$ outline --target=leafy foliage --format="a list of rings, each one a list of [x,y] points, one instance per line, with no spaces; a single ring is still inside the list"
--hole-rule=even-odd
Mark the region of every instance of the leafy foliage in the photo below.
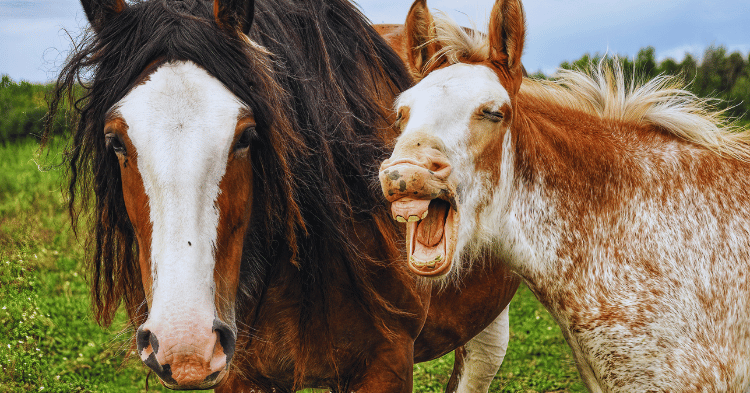
[[[1,75],[0,80],[0,144],[31,136],[40,137],[47,112],[46,93],[52,89],[50,85],[33,84],[25,81],[15,82],[7,75]],[[65,120],[68,115],[67,111],[62,111],[54,123],[53,134],[61,134],[67,127]]]

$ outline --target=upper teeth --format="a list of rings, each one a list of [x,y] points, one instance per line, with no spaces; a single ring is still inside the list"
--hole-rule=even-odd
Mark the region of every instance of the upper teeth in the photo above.
[[[415,215],[410,215],[407,220],[406,218],[405,218],[401,215],[397,215],[395,219],[399,222],[403,223],[410,222],[417,222],[427,217],[429,211],[425,211],[421,216],[422,217]]]

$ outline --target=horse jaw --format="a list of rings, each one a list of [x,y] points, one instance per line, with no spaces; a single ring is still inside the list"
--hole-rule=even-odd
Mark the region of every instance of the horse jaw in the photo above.
[[[455,185],[450,178],[452,168],[439,143],[431,143],[429,136],[416,133],[409,137],[402,139],[393,154],[392,159],[387,160],[381,165],[380,178],[385,197],[392,203],[391,208],[393,218],[406,225],[407,264],[412,272],[418,275],[428,277],[443,277],[451,271],[456,250],[459,218],[456,200]]]
[[[392,203],[392,214],[397,221],[406,223],[406,238],[408,265],[411,271],[418,275],[428,277],[441,277],[450,272],[456,247],[459,218],[458,212],[448,203],[439,199],[427,200],[414,200],[407,197]]]

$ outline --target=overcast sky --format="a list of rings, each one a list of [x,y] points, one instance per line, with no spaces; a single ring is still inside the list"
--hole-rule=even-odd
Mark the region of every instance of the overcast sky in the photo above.
[[[631,57],[636,55],[639,49],[650,45],[655,47],[658,60],[670,57],[681,60],[686,52],[699,58],[709,45],[724,45],[731,51],[740,51],[746,59],[750,48],[750,6],[746,0],[528,0],[524,3],[527,20],[527,36],[523,62],[530,72],[540,70],[550,75],[562,61],[576,60],[586,53],[614,53]],[[9,74],[14,80],[45,81],[53,79],[58,71],[71,42],[68,33],[75,38],[87,24],[82,8],[77,0],[0,0],[0,74]],[[431,9],[444,11],[462,24],[471,26],[472,20],[480,30],[485,30],[493,0],[427,0]],[[359,0],[358,4],[373,23],[402,23],[411,4],[410,0],[379,1],[375,0]]]

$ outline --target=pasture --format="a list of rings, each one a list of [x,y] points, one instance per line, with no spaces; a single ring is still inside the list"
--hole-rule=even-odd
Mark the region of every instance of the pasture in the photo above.
[[[32,140],[23,140],[0,147],[0,392],[146,392],[146,368],[134,357],[127,358],[132,331],[122,331],[126,320],[124,312],[120,311],[112,327],[106,330],[95,323],[91,314],[85,267],[87,220],[82,217],[78,238],[73,234],[61,190],[65,171],[56,165],[61,161],[61,149],[53,149],[49,155],[38,155],[38,145]],[[575,368],[571,353],[556,324],[523,284],[510,305],[511,335],[507,356],[491,388],[490,392],[585,392]],[[442,392],[450,374],[454,358],[449,354],[440,359],[414,366],[415,392]],[[168,391],[159,385],[155,376],[149,378],[149,391]]]
[[[85,255],[92,250],[86,246],[87,232],[86,217],[82,217],[79,238],[73,235],[63,193],[65,169],[57,165],[62,161],[61,148],[52,149],[50,154],[39,156],[37,144],[32,140],[15,137],[39,125],[21,121],[39,117],[44,109],[30,110],[25,107],[44,107],[43,95],[28,84],[15,84],[6,76],[0,85],[0,114],[0,294],[0,392],[129,392],[164,391],[153,374],[146,380],[147,370],[135,356],[129,357],[132,331],[123,331],[127,317],[121,309],[112,327],[105,329],[97,325],[91,315],[88,280],[84,267]],[[510,305],[511,335],[507,356],[491,387],[490,392],[585,392],[574,365],[571,352],[552,318],[523,284]],[[651,70],[653,75],[664,72],[697,75],[690,87],[701,96],[717,96],[728,101],[731,115],[740,117],[740,124],[747,124],[747,86],[750,59],[746,62],[738,55],[727,56],[722,47],[707,50],[705,58],[721,61],[705,62],[690,73],[684,69],[671,70],[667,60]],[[453,356],[449,354],[440,359],[414,366],[414,392],[442,392],[451,371]],[[743,71],[722,89],[711,83],[722,79],[708,76],[727,74],[724,70],[733,58],[743,65]],[[635,63],[649,64],[653,52],[640,53]],[[585,57],[571,64],[563,64],[563,68],[572,68],[591,60]],[[17,102],[23,94],[29,95],[24,103]],[[679,65],[691,65],[688,58]]]

